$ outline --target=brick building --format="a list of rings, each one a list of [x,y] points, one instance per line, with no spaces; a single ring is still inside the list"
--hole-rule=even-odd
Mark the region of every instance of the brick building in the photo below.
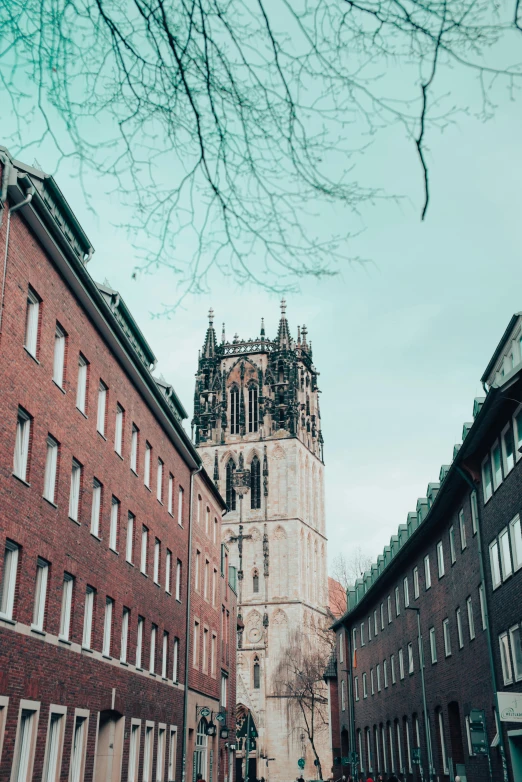
[[[86,265],[94,250],[52,177],[11,159],[0,146],[0,236],[2,275],[0,313],[1,407],[0,498],[0,779],[12,782],[118,780],[180,780],[192,771],[189,749],[189,682],[214,700],[222,668],[232,676],[234,658],[198,682],[186,668],[187,645],[194,607],[221,644],[222,628],[217,607],[210,613],[188,602],[192,560],[189,556],[196,493],[211,507],[213,524],[220,524],[224,503],[216,489],[201,468],[201,460],[181,425],[186,414],[171,385],[154,377],[155,357],[119,293],[92,280]],[[235,622],[235,595],[220,572],[216,589]],[[214,533],[207,547],[214,565],[218,561]],[[227,701],[227,710],[233,710],[233,688]],[[214,779],[225,779],[217,766]]]
[[[344,772],[371,775],[396,773],[407,781],[431,775],[441,780],[459,775],[462,780],[522,780],[522,650],[519,631],[522,618],[522,539],[520,517],[522,504],[522,384],[521,315],[514,315],[482,378],[487,396],[474,401],[472,422],[463,425],[463,443],[454,447],[452,463],[441,467],[438,483],[432,483],[369,571],[348,590],[348,609],[334,625],[337,633],[337,678],[340,688],[341,757],[345,759]],[[424,715],[420,654],[423,650],[427,724]],[[481,723],[485,725],[484,750],[477,746]]]

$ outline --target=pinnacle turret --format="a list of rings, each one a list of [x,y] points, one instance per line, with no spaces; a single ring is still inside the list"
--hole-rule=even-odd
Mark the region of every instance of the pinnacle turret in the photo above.
[[[291,339],[289,331],[288,322],[286,316],[286,302],[284,298],[281,301],[281,315],[276,340],[275,340],[278,344],[280,349],[291,349]]]
[[[207,330],[204,344],[203,349],[203,354],[204,358],[212,358],[215,356],[216,344],[217,343],[215,330],[213,325],[214,319],[214,312],[212,308],[208,312],[209,321],[209,325]]]

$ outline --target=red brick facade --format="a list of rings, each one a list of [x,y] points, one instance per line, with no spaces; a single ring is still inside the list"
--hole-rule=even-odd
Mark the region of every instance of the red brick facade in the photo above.
[[[191,476],[202,462],[182,428],[184,412],[172,389],[152,376],[154,356],[117,293],[92,282],[80,256],[89,252],[88,242],[53,182],[39,173],[8,161],[0,166],[0,182],[9,175],[7,201],[1,213],[0,244],[3,253],[9,235],[4,277],[0,337],[1,383],[0,526],[0,780],[7,780],[26,763],[17,779],[66,779],[89,782],[94,778],[181,781],[187,611]],[[197,478],[219,527],[205,548],[219,572],[220,515],[225,505],[208,478]],[[220,596],[225,594],[234,618],[233,595],[219,578],[219,607],[194,603],[204,621],[220,636]],[[22,471],[14,456],[20,434],[17,418],[29,419],[27,468]],[[38,302],[36,350],[28,346],[28,295]],[[217,698],[221,659],[216,661],[216,675],[193,680],[206,696]],[[56,379],[57,334],[65,337],[63,383]],[[79,363],[87,360],[85,405],[79,401]],[[77,510],[73,498],[73,469],[80,470]],[[32,198],[21,210],[8,211],[28,193]],[[53,748],[57,750],[58,764],[49,771]],[[55,472],[50,451],[57,455]],[[100,382],[106,390],[103,406]]]

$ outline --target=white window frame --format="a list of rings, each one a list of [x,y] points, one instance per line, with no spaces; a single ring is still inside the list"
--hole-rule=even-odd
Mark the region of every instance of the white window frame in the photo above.
[[[167,678],[168,655],[169,635],[168,631],[164,630],[163,634],[162,645],[162,670],[161,674],[163,679],[166,680]]]
[[[502,580],[503,582],[510,578],[513,573],[509,536],[509,530],[506,526],[499,534],[498,536],[500,559],[502,571]]]
[[[150,639],[149,658],[149,673],[155,673],[156,653],[156,649],[157,635],[158,628],[156,624],[152,622],[151,629]]]
[[[429,631],[430,643],[431,663],[433,664],[437,663],[437,659],[436,636],[436,632],[434,627],[431,627]]]
[[[154,583],[159,585],[160,573],[160,563],[161,547],[161,543],[159,539],[155,537],[154,550],[153,577]]]
[[[50,704],[49,711],[48,724],[43,766],[42,782],[59,782],[62,762],[63,747],[67,707],[53,704]]]
[[[40,306],[41,300],[34,290],[29,287],[28,289],[26,303],[26,317],[24,339],[24,346],[33,358],[37,359],[38,347],[38,336],[40,313]]]
[[[27,482],[28,475],[29,453],[29,449],[32,420],[31,416],[22,408],[18,406],[13,468],[13,474],[25,482]]]
[[[172,552],[167,547],[166,551],[165,566],[165,591],[169,594],[171,594],[172,568]]]
[[[144,617],[138,616],[136,644],[135,668],[142,671],[143,643],[144,626],[145,622]]]
[[[139,768],[139,762],[141,738],[141,719],[131,718],[131,727],[129,743],[129,750],[128,773],[127,782],[138,782]]]
[[[178,491],[178,524],[183,527],[183,507],[184,491],[183,487],[179,486]]]
[[[404,604],[406,608],[409,607],[410,603],[409,596],[409,581],[407,575],[403,580],[403,592]]]
[[[14,604],[18,571],[18,567],[20,548],[14,541],[7,540],[5,544],[4,553],[4,561],[2,571],[2,579],[0,585],[0,617],[10,620],[13,619]]]
[[[376,668],[377,691],[377,692],[381,692],[381,672],[380,663],[377,663]]]
[[[53,366],[53,381],[59,388],[63,389],[65,370],[65,363],[66,341],[67,334],[66,333],[59,323],[56,323],[54,343]]]
[[[168,513],[172,516],[173,514],[173,485],[174,481],[172,473],[169,473],[168,484],[168,507],[167,505]]]
[[[43,631],[44,627],[47,593],[49,570],[49,562],[38,556],[37,561],[34,604],[33,609],[33,615],[31,627],[33,630]]]
[[[515,456],[517,463],[522,457],[522,453],[520,453],[519,449],[522,448],[522,426],[520,432],[518,425],[517,418],[520,417],[522,422],[522,405],[520,405],[515,412],[512,418],[513,430]]]
[[[408,656],[408,667],[409,675],[413,674],[414,672],[414,668],[413,647],[411,642],[407,644]]]
[[[468,749],[468,753],[470,757],[474,757],[475,755],[472,744],[471,740],[470,719],[469,715],[466,715],[465,719],[466,733]]]
[[[109,548],[116,553],[118,553],[117,547],[120,510],[120,501],[114,496],[112,496],[111,503],[110,528],[109,539]]]
[[[100,378],[98,389],[97,414],[97,430],[105,439],[106,407],[107,409],[107,397],[108,387]]]
[[[391,771],[394,772],[396,767],[395,766],[394,744],[393,733],[393,727],[391,721],[388,724],[389,743],[390,749],[390,753]]]
[[[142,778],[143,782],[152,782],[153,745],[154,733],[154,721],[146,721],[145,726],[144,748],[143,761],[143,774]]]
[[[390,665],[391,671],[392,685],[396,684],[395,660],[395,656],[393,653],[390,657]]]
[[[132,425],[131,436],[131,443],[130,466],[131,469],[137,476],[138,472],[138,458],[139,436],[139,429],[133,421]]]
[[[509,685],[513,683],[513,670],[510,653],[510,643],[508,633],[504,632],[499,635],[499,641],[501,662],[504,685]]]
[[[85,761],[87,744],[89,720],[89,711],[82,709],[75,709],[73,728],[73,735],[71,745],[71,753],[69,777],[69,782],[83,782],[85,770]]]
[[[345,682],[343,678],[341,681],[341,711],[345,711],[346,709],[345,685]]]
[[[440,709],[438,712],[439,729],[441,745],[442,756],[443,764],[443,769],[445,775],[449,774],[449,770],[448,766],[446,749],[444,731],[444,725],[442,712]]]
[[[157,482],[156,480],[157,486],[156,485],[157,500],[161,503],[163,503],[163,481],[164,463],[161,458],[158,458],[157,463]]]
[[[84,614],[82,641],[82,647],[90,650],[92,647],[92,635],[93,613],[94,607],[95,591],[93,587],[87,585],[85,593]]]
[[[473,536],[476,535],[478,526],[478,499],[476,491],[472,491],[470,497],[470,505],[472,524],[472,532]]]
[[[486,608],[485,599],[484,586],[482,582],[478,587],[481,616],[482,629],[486,630],[487,626],[486,615]]]
[[[344,662],[344,653],[343,642],[344,634],[342,630],[341,630],[339,634],[339,661],[342,665]]]
[[[354,676],[354,689],[355,701],[359,701],[360,700],[359,691],[359,687],[358,676]]]
[[[400,614],[400,591],[398,585],[395,589],[395,604],[396,616],[397,618]]]
[[[367,674],[364,672],[362,675],[362,681],[363,695],[363,699],[366,699],[368,694],[367,689]]]
[[[142,525],[141,539],[140,558],[140,572],[145,575],[147,574],[148,543],[148,537],[149,529],[144,525]]]
[[[135,517],[133,513],[129,511],[128,516],[126,539],[126,561],[132,564],[133,562],[134,538],[135,530]]]
[[[514,572],[516,572],[522,568],[522,525],[520,517],[518,513],[511,521],[509,525],[511,548],[513,568]]]
[[[513,677],[516,682],[522,681],[522,656],[521,633],[521,628],[520,624],[516,624],[509,629],[509,631]]]
[[[458,516],[459,526],[460,539],[461,543],[461,551],[465,550],[467,546],[467,540],[465,523],[464,510],[460,509]]]
[[[104,625],[102,648],[102,655],[106,657],[111,657],[112,633],[112,625],[114,604],[114,600],[107,596],[105,602]]]
[[[116,406],[115,427],[115,436],[114,449],[117,455],[122,456],[123,440],[124,412],[124,409],[118,402]]]
[[[93,478],[93,487],[91,513],[91,527],[90,531],[93,536],[99,538],[100,528],[101,506],[102,484],[95,478]]]
[[[404,667],[404,661],[403,650],[404,649],[400,648],[398,653],[399,665],[399,675],[401,681],[405,678]]]
[[[69,509],[69,518],[74,521],[78,522],[80,497],[81,484],[82,466],[77,460],[73,458],[72,462],[70,488]]]
[[[376,637],[378,634],[377,612],[377,610],[374,610],[373,618],[374,624],[374,636]]]
[[[55,505],[57,484],[59,450],[59,444],[57,440],[49,434],[46,440],[46,457],[44,477],[44,484],[43,497],[52,504]]]
[[[223,708],[227,708],[228,690],[228,675],[222,671],[221,680],[221,699],[220,704]]]
[[[177,726],[171,725],[169,731],[169,746],[168,769],[168,778],[169,782],[173,782],[175,778],[176,774],[177,743]]]
[[[381,631],[385,630],[384,629],[385,624],[384,619],[384,605],[382,602],[380,605],[380,613]]]
[[[78,365],[76,400],[76,406],[79,411],[85,415],[86,414],[87,394],[88,366],[88,360],[79,352]]]
[[[414,599],[418,599],[420,594],[419,578],[418,571],[418,567],[416,566],[413,570],[414,595]]]
[[[166,724],[159,722],[158,727],[156,760],[156,782],[163,782],[164,778],[165,760],[166,728]]]
[[[401,736],[400,723],[397,719],[395,723],[396,731],[397,745],[398,755],[398,759],[399,767],[401,774],[404,774],[403,760],[402,753],[402,747]]]
[[[489,550],[491,574],[492,588],[494,590],[498,588],[502,583],[502,575],[500,563],[500,548],[498,540],[496,538],[489,544]]]
[[[121,634],[120,645],[120,662],[127,663],[128,647],[129,631],[130,613],[130,609],[126,607],[123,607],[122,616]]]
[[[172,678],[174,683],[178,683],[179,679],[179,639],[174,637],[173,652],[173,674]]]
[[[454,525],[451,525],[449,529],[450,556],[451,561],[451,565],[455,564],[456,560],[455,534],[454,529]]]
[[[388,624],[391,624],[392,620],[391,598],[391,597],[392,596],[388,595],[387,600],[387,608],[388,620]]]
[[[182,564],[179,558],[176,563],[176,600],[181,602],[181,578]]]
[[[462,649],[464,644],[463,639],[462,620],[461,611],[460,607],[456,609],[456,622],[457,626],[458,644],[459,649]]]
[[[472,599],[469,595],[466,601],[467,607],[468,620],[469,636],[470,640],[475,639],[475,632],[474,619]]]
[[[410,727],[408,719],[404,719],[406,737],[407,763],[408,773],[412,774],[412,763],[411,748],[410,731]]]
[[[389,684],[388,679],[388,663],[386,659],[383,662],[383,680],[384,688],[387,689]]]
[[[373,771],[372,757],[371,746],[371,735],[370,728],[365,728],[366,736],[366,745],[368,765],[368,771],[371,772]]]
[[[144,465],[144,485],[150,490],[151,469],[152,446],[147,440],[145,444]]]
[[[515,443],[514,432],[511,427],[511,423],[508,423],[503,429],[501,433],[501,449],[503,473],[505,478],[515,466]],[[511,435],[511,442],[513,449],[511,456],[511,461],[508,452],[506,435]]]
[[[491,458],[491,464],[493,483],[493,488],[495,492],[503,482],[502,461],[502,456],[500,444],[498,438],[493,444],[491,448],[490,454]],[[499,470],[495,471],[495,455],[498,451],[498,462]]]
[[[438,575],[439,579],[445,575],[445,570],[444,555],[443,542],[439,541],[437,544],[437,553]]]
[[[360,628],[360,633],[361,647],[363,647],[366,645],[365,644],[364,623],[361,623]]]
[[[446,658],[451,656],[451,641],[449,625],[449,618],[444,619],[442,624],[443,628],[444,650]]]
[[[72,609],[74,586],[74,577],[70,574],[65,572],[63,577],[60,622],[59,638],[63,640],[69,640],[70,636],[70,626],[72,614]]]
[[[424,564],[425,586],[425,592],[431,588],[431,575],[430,560],[430,556],[428,553],[424,558]]]
[[[38,726],[40,711],[40,702],[22,699],[20,702],[17,725],[15,744],[11,772],[11,782],[31,782],[33,774]]]
[[[493,473],[489,453],[482,462],[481,467],[482,483],[484,502],[485,505],[490,500],[493,495]]]

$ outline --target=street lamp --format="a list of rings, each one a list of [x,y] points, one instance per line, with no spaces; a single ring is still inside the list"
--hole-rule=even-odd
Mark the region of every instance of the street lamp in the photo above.
[[[433,763],[433,758],[431,740],[431,733],[428,718],[424,671],[424,657],[421,633],[420,614],[420,609],[412,606],[407,606],[406,609],[416,612],[417,616],[418,640],[420,663],[421,678],[422,690],[423,706],[425,725],[426,742],[429,770],[429,775],[430,781],[433,777],[434,770]]]

